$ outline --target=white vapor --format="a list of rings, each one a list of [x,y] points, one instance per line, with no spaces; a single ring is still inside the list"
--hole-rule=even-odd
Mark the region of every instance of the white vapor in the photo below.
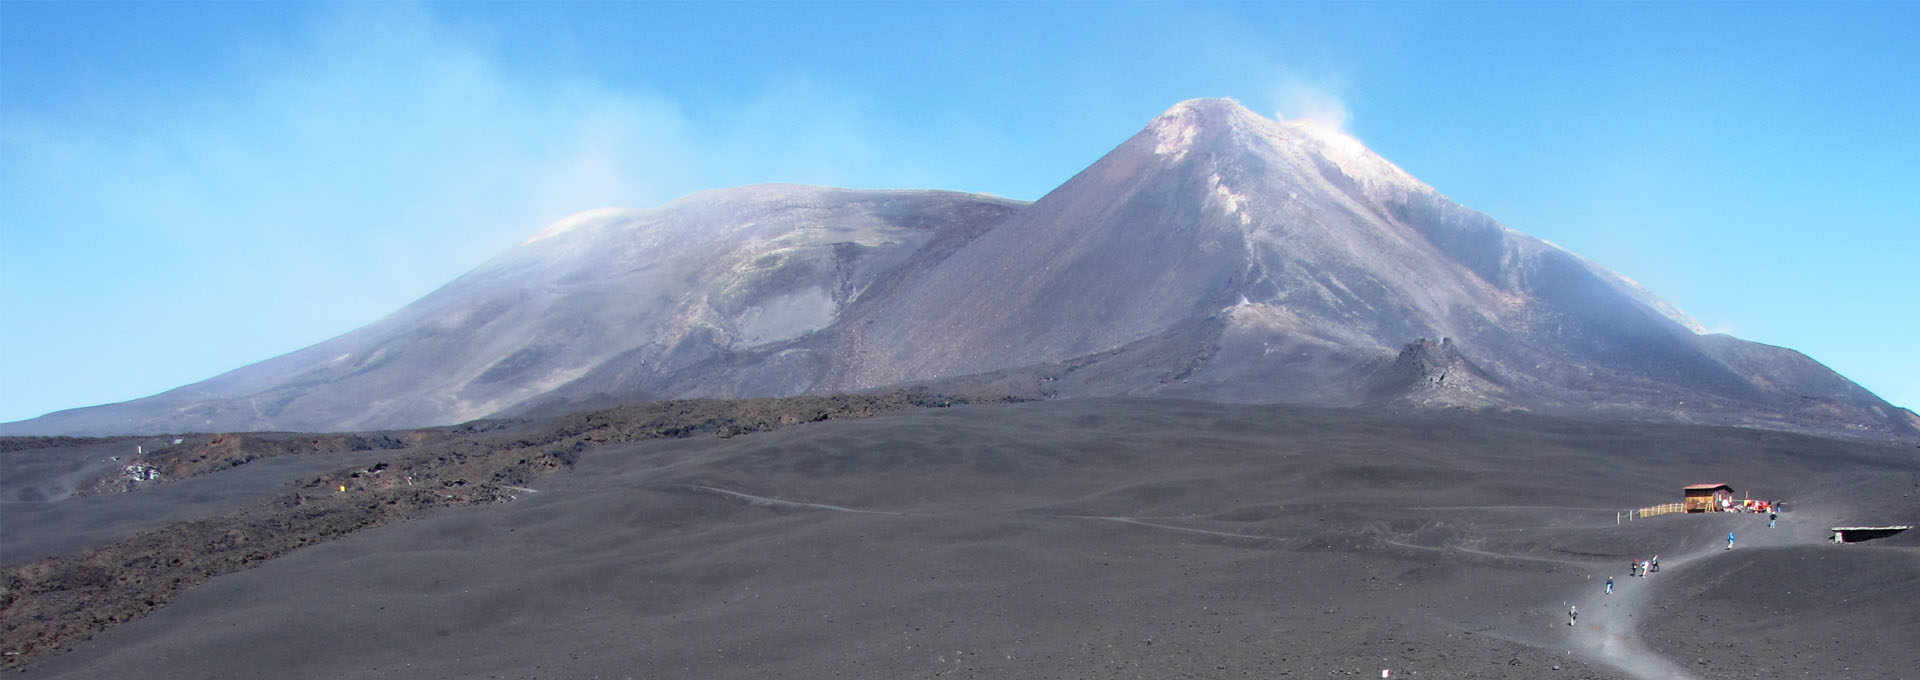
[[[1282,79],[1276,90],[1279,110],[1276,117],[1283,120],[1292,119],[1304,119],[1337,129],[1344,130],[1350,118],[1349,109],[1335,87],[1323,82],[1312,82],[1296,77],[1289,76]]]
[[[773,181],[872,187],[881,176],[916,179],[891,150],[870,142],[862,112],[870,100],[799,74],[753,84],[739,101],[682,101],[648,83],[599,83],[540,56],[514,61],[483,36],[461,31],[417,6],[322,6],[295,35],[264,36],[259,43],[223,46],[222,73],[143,100],[103,99],[95,108],[112,115],[62,117],[21,107],[0,120],[0,161],[18,199],[0,207],[7,240],[0,308],[41,322],[0,331],[0,384],[47,385],[30,404],[9,402],[3,421],[57,408],[141,397],[326,339],[390,313],[567,215],[609,206],[644,209],[700,189]],[[142,330],[140,343],[64,331],[101,321]],[[99,377],[57,374],[41,366],[92,365]],[[739,112],[732,118],[686,113],[699,106]],[[208,336],[203,324],[218,319],[220,332]],[[141,287],[118,283],[136,271]]]

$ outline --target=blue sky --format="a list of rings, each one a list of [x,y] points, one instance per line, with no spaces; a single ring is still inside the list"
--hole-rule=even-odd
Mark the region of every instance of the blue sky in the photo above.
[[[1037,199],[1183,98],[1230,96],[1263,113],[1338,119],[1363,142],[1454,199],[1637,279],[1717,331],[1801,350],[1897,404],[1920,407],[1920,101],[1917,3],[1665,4],[784,4],[35,4],[0,2],[0,421],[145,396],[324,340],[386,315],[566,214],[603,205],[648,207],[698,189],[773,181],[864,187],[930,187]]]

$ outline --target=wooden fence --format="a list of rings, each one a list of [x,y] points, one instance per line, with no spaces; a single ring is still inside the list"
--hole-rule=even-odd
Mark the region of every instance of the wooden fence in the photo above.
[[[1669,514],[1684,513],[1685,509],[1684,503],[1668,503],[1631,510],[1621,511],[1616,514],[1616,524],[1651,517]]]

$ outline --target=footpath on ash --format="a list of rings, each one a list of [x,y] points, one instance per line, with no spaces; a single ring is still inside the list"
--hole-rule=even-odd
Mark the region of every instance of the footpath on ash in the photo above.
[[[1820,518],[1803,514],[1781,516],[1777,526],[1769,528],[1764,515],[1752,515],[1756,522],[1732,529],[1736,538],[1730,551],[1723,536],[1674,555],[1661,554],[1660,572],[1639,577],[1602,571],[1592,575],[1594,586],[1583,590],[1586,594],[1567,601],[1579,607],[1580,617],[1569,633],[1570,650],[1595,662],[1609,665],[1641,680],[1692,680],[1696,677],[1682,666],[1649,647],[1637,632],[1656,590],[1663,586],[1663,577],[1687,569],[1711,569],[1716,558],[1747,548],[1819,544],[1827,535]],[[1688,515],[1677,515],[1640,521],[1687,521]],[[1607,594],[1603,586],[1608,575],[1614,576],[1614,593]]]
[[[1390,540],[1383,541],[1397,547],[1445,552],[1460,551],[1493,558],[1575,565],[1585,569],[1583,586],[1559,601],[1557,610],[1564,618],[1569,603],[1580,607],[1577,623],[1567,627],[1567,651],[1642,680],[1697,680],[1686,668],[1648,646],[1637,631],[1664,576],[1691,569],[1713,569],[1714,558],[1742,549],[1818,544],[1826,540],[1825,518],[1808,512],[1782,516],[1778,526],[1768,527],[1763,515],[1734,515],[1754,520],[1734,527],[1736,541],[1729,550],[1723,535],[1696,543],[1682,552],[1660,555],[1660,572],[1636,577],[1582,561],[1492,552],[1460,546],[1431,547]],[[703,485],[691,485],[693,489],[759,505],[852,513],[901,516],[907,514],[764,496]],[[1151,521],[1147,518],[1119,516],[1058,515],[1062,519],[1101,520],[1176,532],[1265,541],[1276,540],[1271,536],[1223,532]],[[1682,522],[1698,519],[1687,515],[1673,515],[1639,521]],[[1604,586],[1607,576],[1615,578],[1613,593],[1607,593]],[[1674,525],[1675,530],[1698,529]],[[1521,642],[1524,636],[1504,638]],[[1652,558],[1652,552],[1637,559]]]

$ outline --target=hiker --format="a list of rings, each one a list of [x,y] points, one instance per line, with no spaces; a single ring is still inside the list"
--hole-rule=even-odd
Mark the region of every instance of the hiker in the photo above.
[[[1569,627],[1574,626],[1577,619],[1577,605],[1570,605],[1569,610]]]
[[[1642,561],[1640,565],[1641,573],[1644,575],[1650,572],[1651,565],[1651,561]]]
[[[1731,550],[1735,540],[1735,533],[1730,531],[1728,535],[1727,540],[1726,550]]]
[[[1630,576],[1634,576],[1636,577],[1640,575],[1638,571],[1638,562],[1630,560],[1629,567]]]
[[[1772,528],[1775,526],[1777,519],[1777,512],[1769,512],[1769,527]]]
[[[1605,592],[1608,594],[1612,594],[1614,587],[1614,580],[1610,575],[1606,580]]]
[[[1650,571],[1655,572],[1659,571],[1659,557],[1657,554],[1650,559],[1649,565]]]

